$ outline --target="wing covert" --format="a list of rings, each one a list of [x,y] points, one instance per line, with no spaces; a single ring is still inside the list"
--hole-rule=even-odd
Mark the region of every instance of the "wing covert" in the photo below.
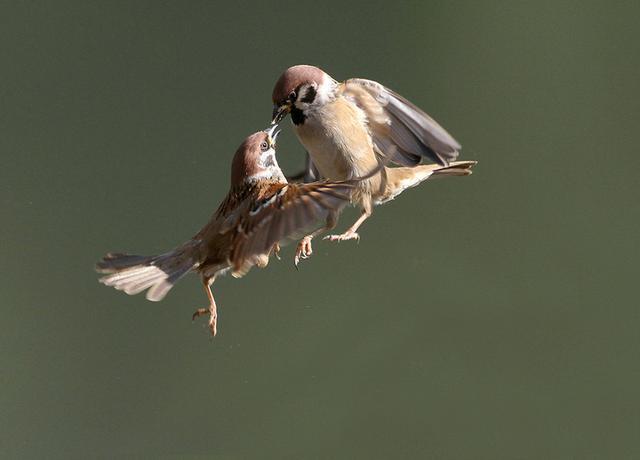
[[[388,157],[393,161],[404,166],[414,166],[420,162],[421,157],[426,157],[439,163],[445,165],[457,158],[461,146],[448,132],[426,113],[405,98],[377,82],[370,80],[355,78],[344,82],[344,95],[351,98],[366,113],[374,142],[382,154]]]
[[[351,200],[351,193],[356,183],[355,181],[346,181],[342,182],[319,182],[308,184],[288,184],[256,203],[247,203],[239,214],[235,224],[236,230],[230,260],[233,267],[241,267],[245,261],[262,254],[268,254],[275,244],[289,238],[294,238],[305,232],[319,228],[330,215],[336,215]]]

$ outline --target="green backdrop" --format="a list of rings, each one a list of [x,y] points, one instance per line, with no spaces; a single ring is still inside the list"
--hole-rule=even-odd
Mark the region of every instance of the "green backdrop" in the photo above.
[[[3,458],[249,458],[628,459],[640,457],[640,307],[637,299],[639,200],[637,132],[640,115],[640,3],[588,1],[550,2],[284,2],[245,4],[237,2],[3,2],[0,6],[0,271],[0,453]],[[220,335],[211,341],[204,320],[191,323],[191,312],[206,302],[196,277],[187,278],[159,305],[99,285],[92,264],[107,251],[156,253],[184,241],[203,225],[227,191],[231,155],[245,136],[270,122],[272,85],[283,69],[297,63],[318,64],[338,79],[359,76],[381,81],[427,110],[463,144],[462,158],[479,160],[474,176],[430,182],[379,208],[361,230],[360,244],[317,242],[313,258],[294,271],[291,246],[265,270],[254,270],[241,281],[226,277],[214,285],[220,309]],[[292,173],[302,166],[303,154],[287,122],[279,143],[279,163]],[[342,217],[342,229],[358,214],[352,209]]]

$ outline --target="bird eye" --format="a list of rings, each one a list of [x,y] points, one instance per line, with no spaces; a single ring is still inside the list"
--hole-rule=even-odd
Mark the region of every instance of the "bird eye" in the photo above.
[[[291,101],[295,101],[296,99],[296,93],[297,92],[293,91],[289,93],[288,99]]]
[[[260,145],[260,147],[263,152],[269,150],[269,144],[265,141],[263,141]]]

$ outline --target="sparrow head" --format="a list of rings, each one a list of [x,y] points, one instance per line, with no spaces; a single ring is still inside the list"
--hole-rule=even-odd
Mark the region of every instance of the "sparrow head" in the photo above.
[[[303,115],[310,109],[322,105],[331,100],[336,84],[335,80],[319,68],[308,65],[296,65],[285,70],[275,84],[272,95],[274,105],[272,123],[279,123],[288,113],[292,112],[292,118],[296,118],[296,111],[298,115]],[[294,123],[298,124],[295,119]]]
[[[279,133],[277,130],[277,125],[272,125],[266,130],[257,132],[247,137],[239,147],[233,157],[231,175],[231,186],[234,187],[249,183],[254,183],[259,180],[271,180],[281,182],[287,182],[277,162],[275,154],[276,139]]]

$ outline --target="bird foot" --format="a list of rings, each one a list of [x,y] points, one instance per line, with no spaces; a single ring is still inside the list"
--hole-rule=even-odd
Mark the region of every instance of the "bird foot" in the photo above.
[[[354,239],[358,241],[359,243],[360,238],[359,234],[356,232],[352,231],[348,231],[344,233],[339,235],[329,235],[323,238],[326,240],[333,241],[345,241]]]
[[[201,316],[209,314],[210,316],[208,325],[212,335],[216,337],[217,331],[217,311],[215,307],[211,307],[207,308],[200,308],[195,311],[192,316],[192,321]]]
[[[294,259],[294,263],[297,269],[300,260],[309,258],[313,253],[311,241],[311,237],[307,236],[302,239],[298,244],[296,249],[296,253]]]

